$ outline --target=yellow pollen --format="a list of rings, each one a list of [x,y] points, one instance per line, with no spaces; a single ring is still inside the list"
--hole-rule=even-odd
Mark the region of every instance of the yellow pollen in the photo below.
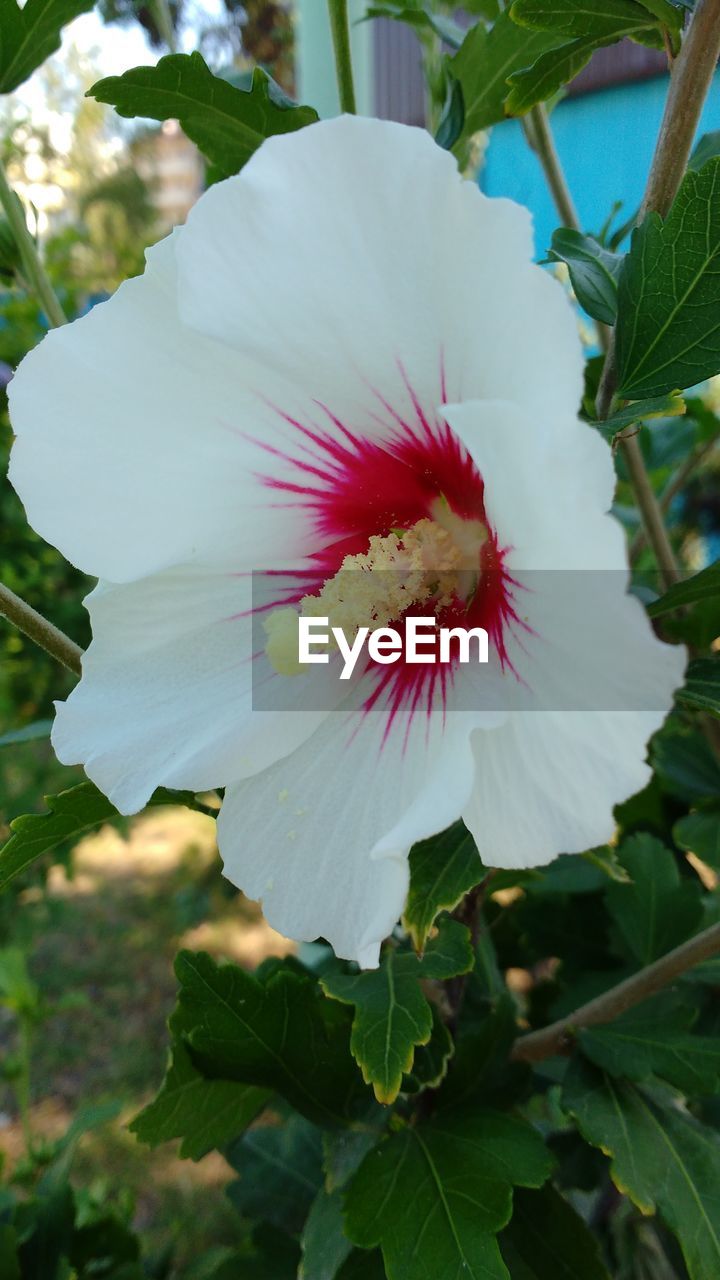
[[[386,535],[370,537],[367,552],[345,557],[338,572],[325,583],[317,595],[303,597],[297,610],[291,607],[278,608],[265,620],[264,627],[267,635],[266,654],[272,666],[280,674],[300,674],[306,667],[298,661],[298,616],[327,617],[331,628],[340,628],[351,642],[361,627],[378,628],[388,626],[414,605],[429,607],[436,613],[457,598],[468,601],[475,594],[480,576],[480,552],[488,532],[481,520],[467,521],[453,513],[442,498],[433,505],[433,518],[423,518],[407,530],[395,529]]]

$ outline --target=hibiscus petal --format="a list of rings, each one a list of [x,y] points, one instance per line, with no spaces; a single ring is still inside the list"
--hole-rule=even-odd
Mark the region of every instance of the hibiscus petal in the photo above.
[[[148,251],[145,275],[124,283],[112,298],[72,324],[53,331],[23,360],[8,389],[15,438],[9,475],[23,502],[31,525],[85,572],[119,583],[191,559],[263,568],[291,552],[301,554],[310,529],[295,509],[274,505],[255,473],[268,456],[248,442],[246,432],[272,440],[283,424],[277,412],[265,404],[266,381],[235,353],[185,328],[179,320],[175,294],[175,247],[183,233],[179,231]],[[290,399],[278,377],[272,385],[276,398]],[[282,459],[276,458],[276,471],[282,472]]]
[[[561,852],[576,853],[608,842],[615,832],[612,808],[643,788],[651,774],[645,759],[645,744],[662,722],[666,712],[534,712],[512,714],[504,725],[495,730],[475,733],[473,740],[477,771],[472,796],[462,815],[475,839],[486,866],[514,868],[547,864]]]
[[[455,159],[436,145],[426,131],[388,122],[343,116],[291,136],[270,138],[236,177],[213,187],[192,210],[179,248],[180,306],[185,322],[288,376],[308,393],[364,425],[365,411],[379,408],[373,392],[397,407],[409,405],[406,381],[426,409],[447,398],[511,396],[527,406],[543,403],[550,422],[556,410],[573,411],[582,393],[582,358],[575,317],[560,285],[532,263],[530,215],[510,200],[490,199],[458,174]]]
[[[381,941],[390,933],[402,911],[408,884],[407,852],[414,842],[443,828],[457,817],[468,797],[473,773],[469,718],[458,716],[450,731],[443,732],[441,716],[431,723],[422,714],[386,733],[386,716],[379,712],[359,718],[333,712],[303,746],[265,772],[227,790],[218,823],[218,839],[226,876],[251,897],[262,901],[265,917],[281,933],[307,942],[323,935],[339,955],[370,968],[377,964]]]
[[[269,766],[312,733],[326,713],[315,709],[306,683],[288,682],[284,711],[253,713],[249,603],[251,585],[248,577],[183,566],[122,586],[102,584],[87,598],[94,638],[83,658],[83,678],[64,704],[58,704],[52,739],[57,755],[65,764],[84,762],[87,774],[123,813],[137,812],[159,785],[199,791],[219,786]],[[305,698],[304,708],[292,711],[293,696]]]
[[[538,431],[535,422],[514,405],[499,403],[451,405],[442,411],[471,454],[485,481],[485,508],[501,543],[510,547],[504,561],[519,586],[517,594],[527,631],[508,639],[509,656],[523,683],[508,687],[508,707],[529,706],[533,711],[512,711],[502,726],[473,733],[476,772],[472,798],[462,814],[478,843],[484,861],[491,866],[526,866],[546,863],[560,852],[577,852],[610,839],[614,829],[612,808],[646,784],[650,772],[645,760],[647,739],[662,723],[682,678],[688,654],[683,646],[666,645],[656,638],[641,603],[627,594],[629,578],[624,536],[618,522],[606,513],[615,479],[610,449],[592,429],[570,417],[557,422],[554,434]]]

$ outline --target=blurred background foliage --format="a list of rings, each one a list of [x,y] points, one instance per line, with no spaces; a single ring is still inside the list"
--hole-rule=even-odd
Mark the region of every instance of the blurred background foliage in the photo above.
[[[157,1088],[166,1060],[166,1019],[174,993],[172,959],[179,945],[197,938],[208,950],[234,955],[249,967],[288,948],[220,875],[212,820],[174,809],[147,823],[125,823],[101,833],[85,846],[59,848],[0,897],[0,1172],[0,1278],[15,1280],[3,1250],[2,1212],[11,1200],[72,1171],[76,1218],[114,1245],[107,1253],[133,1277],[139,1251],[134,1232],[143,1231],[143,1276],[185,1275],[192,1262],[226,1246],[243,1247],[249,1231],[221,1193],[226,1167],[219,1155],[189,1166],[166,1149],[151,1156],[127,1131],[126,1124]],[[42,112],[35,111],[17,94],[0,99],[0,155],[33,220],[49,276],[68,316],[81,315],[143,269],[144,250],[184,216],[203,185],[203,162],[178,129],[121,123],[110,109],[83,95],[101,75],[93,59],[70,42],[40,70]],[[43,795],[71,786],[83,773],[57,764],[48,741],[54,700],[69,694],[74,678],[18,632],[0,623],[0,843],[14,815],[43,808]],[[84,647],[91,638],[82,599],[93,584],[29,528],[16,493],[6,482],[0,486],[0,579]],[[7,384],[16,365],[46,332],[46,320],[24,283],[8,226],[0,217],[0,474],[6,474],[12,436],[7,410]],[[249,62],[242,30],[292,90],[292,25],[286,8],[274,4],[228,5],[225,22],[206,21],[200,33],[213,58],[243,71]],[[105,21],[143,25],[153,45],[161,43],[148,6],[110,1],[100,7]],[[29,1275],[52,1280],[59,1262],[50,1249],[36,1260],[25,1250]],[[52,1205],[55,1243],[67,1232],[72,1208],[62,1198]],[[44,1202],[30,1199],[38,1214],[28,1231],[43,1224]],[[63,119],[60,134],[51,127],[54,116]],[[13,739],[30,725],[28,741]],[[75,1149],[81,1131],[88,1130],[78,1153]]]

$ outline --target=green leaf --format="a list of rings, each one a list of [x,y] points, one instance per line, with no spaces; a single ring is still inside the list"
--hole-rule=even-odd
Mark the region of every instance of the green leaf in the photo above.
[[[485,874],[475,842],[460,820],[444,832],[414,845],[410,853],[410,886],[402,923],[410,935],[416,950],[422,951],[438,914],[443,910],[452,911],[469,891],[476,886]]]
[[[427,1043],[416,1046],[411,1071],[404,1076],[401,1093],[415,1093],[427,1088],[437,1089],[445,1077],[454,1052],[454,1041],[437,1008],[432,1005],[432,1029],[430,1038]]]
[[[72,1275],[87,1277],[98,1275],[108,1277],[112,1280],[143,1280],[143,1269],[139,1267],[140,1246],[137,1238],[126,1223],[111,1211],[106,1211],[76,1227],[68,1253],[68,1260],[73,1270]]]
[[[94,0],[30,0],[22,7],[14,0],[0,0],[0,94],[11,93],[30,76],[32,72],[60,47],[63,26],[93,8]]]
[[[117,811],[107,798],[89,781],[54,796],[44,798],[50,812],[42,815],[27,815],[16,818],[9,824],[12,834],[0,850],[0,889],[4,889],[10,881],[22,872],[41,855],[69,838],[77,838],[86,831],[96,827],[118,816]]]
[[[0,1229],[0,1274],[6,1280],[21,1280],[20,1264],[18,1257],[18,1241],[14,1227],[8,1224],[1,1224]]]
[[[380,1251],[376,1250],[369,1252],[362,1250],[354,1250],[349,1259],[338,1273],[336,1280],[386,1280],[386,1274]]]
[[[711,1094],[720,1090],[720,1038],[693,1034],[689,1030],[695,1018],[695,1010],[673,993],[663,993],[605,1025],[583,1029],[577,1035],[583,1051],[595,1064],[614,1076],[627,1077],[635,1081],[642,1081],[655,1074],[689,1096]]]
[[[252,1237],[254,1252],[249,1256],[246,1247],[241,1252],[227,1248],[215,1248],[204,1254],[201,1260],[187,1272],[183,1271],[183,1280],[297,1280],[299,1260],[299,1247],[295,1239],[267,1224],[263,1224],[253,1230]],[[159,1279],[165,1277],[166,1271],[157,1271]],[[125,1280],[125,1278],[112,1276],[107,1280]]]
[[[11,285],[15,283],[17,274],[21,269],[22,264],[20,252],[13,232],[6,218],[0,215],[0,280],[5,284]],[[0,745],[4,742],[0,738]]]
[[[514,22],[536,29],[554,31],[567,37],[580,38],[591,37],[601,41],[615,41],[649,27],[657,27],[662,21],[672,30],[680,30],[680,16],[666,0],[661,0],[659,5],[652,0],[647,4],[633,0],[594,0],[591,4],[584,0],[516,0],[510,9]]]
[[[217,965],[208,954],[183,951],[176,957],[175,970],[181,984],[176,1011],[169,1022],[174,1033],[183,1035],[200,1070],[206,1075],[276,1089],[292,1106],[318,1124],[331,1127],[349,1123],[361,1105],[367,1105],[367,1095],[350,1052],[350,1017],[344,1007],[323,998],[314,979],[289,966],[272,967],[263,978],[248,974],[234,964]]]
[[[343,1264],[352,1252],[353,1246],[345,1234],[343,1222],[343,1197],[340,1191],[330,1192],[321,1187],[310,1209],[301,1237],[302,1259],[297,1280],[334,1280]]]
[[[481,17],[489,22],[495,21],[501,12],[504,0],[465,0],[463,6],[464,10],[471,14]]]
[[[686,388],[717,373],[720,369],[720,184],[720,157],[709,162],[700,172],[688,172],[665,222],[657,213],[649,213],[634,233],[620,278],[617,335],[618,395],[634,399],[662,394],[676,387]]]
[[[77,839],[85,832],[119,817],[118,811],[104,795],[90,782],[84,782],[55,796],[44,797],[50,812],[45,814],[20,816],[10,823],[11,835],[0,850],[0,890],[4,889],[10,882],[40,856],[69,839]],[[171,804],[195,806],[195,797],[190,793],[159,789],[150,800],[150,804]]]
[[[19,947],[10,946],[0,950],[0,1003],[12,1010],[16,1016],[30,1018],[37,1017],[42,1007],[40,989],[30,976],[25,952]]]
[[[639,422],[654,418],[664,418],[682,416],[687,412],[685,402],[680,392],[674,391],[666,395],[647,400],[632,402],[603,421],[591,424],[602,429],[603,433],[612,436],[618,432]]]
[[[238,172],[264,140],[273,135],[291,132],[313,123],[319,117],[312,107],[287,106],[274,97],[267,74],[256,67],[249,92],[239,89],[211,73],[200,54],[174,54],[161,58],[156,66],[134,68],[120,76],[103,79],[94,85],[89,94],[99,101],[113,105],[120,115],[131,118],[146,117],[158,120],[177,119],[185,132],[213,165],[218,176],[226,177]]]
[[[665,790],[686,800],[692,801],[720,797],[720,768],[713,751],[703,735],[699,731],[681,729],[671,723],[651,743],[651,762]]]
[[[513,1000],[506,988],[494,1007],[485,1002],[481,1019],[468,1031],[467,1009],[464,1005],[457,1044],[450,1069],[436,1100],[437,1109],[465,1107],[473,1101],[486,1105],[505,1106],[515,1102],[525,1088],[529,1075],[528,1064],[509,1062],[510,1048],[518,1033],[516,1021],[516,1008]]]
[[[364,15],[366,19],[385,18],[401,22],[419,30],[430,31],[439,36],[446,44],[455,49],[459,48],[465,35],[465,29],[446,15],[433,12],[430,7],[416,7],[399,3],[370,4]]]
[[[628,883],[631,879],[627,870],[618,859],[617,850],[610,846],[602,846],[594,850],[591,850],[581,856],[610,880],[622,883]]]
[[[676,694],[677,700],[714,716],[720,716],[720,658],[705,658],[692,661],[688,667],[684,684]]]
[[[537,32],[550,33],[565,40],[508,76],[511,91],[506,101],[506,110],[512,114],[524,114],[533,106],[552,97],[586,65],[594,51],[629,36],[658,48],[663,48],[663,30],[667,30],[677,49],[681,24],[680,14],[665,0],[650,0],[646,3],[638,3],[634,0],[606,0],[590,5],[584,0],[515,0],[510,12],[513,20]]]
[[[698,1124],[671,1101],[662,1103],[630,1083],[613,1080],[579,1058],[570,1065],[563,1092],[563,1106],[574,1116],[585,1139],[608,1154],[612,1158],[611,1175],[617,1187],[646,1214],[657,1211],[680,1241],[690,1280],[702,1280],[720,1274],[720,1201],[716,1192],[720,1181],[720,1141],[712,1131]]]
[[[372,1103],[372,1110],[365,1118],[365,1123],[360,1122],[351,1129],[325,1131],[323,1135],[323,1162],[326,1189],[331,1192],[345,1186],[365,1158],[383,1136],[388,1115],[386,1110]]]
[[[610,883],[606,891],[607,906],[628,952],[642,965],[647,965],[689,937],[701,924],[702,904],[698,885],[692,880],[681,880],[675,857],[659,840],[645,832],[626,839],[619,852],[620,861],[632,878],[632,884]]]
[[[0,747],[44,739],[48,739],[53,724],[52,720],[42,720],[9,732],[0,736]]]
[[[513,1217],[500,1238],[502,1254],[514,1280],[581,1280],[611,1280],[602,1261],[598,1242],[583,1220],[552,1185],[548,1184],[541,1190],[517,1189],[514,1194]]]
[[[720,155],[720,130],[716,130],[702,136],[694,149],[688,164],[688,168],[693,171],[700,171],[706,163]]]
[[[580,304],[591,317],[609,325],[614,325],[617,311],[617,295],[618,283],[623,257],[606,249],[593,237],[569,228],[560,228],[553,233],[549,258],[554,261],[562,261],[567,264],[573,289]]]
[[[598,47],[603,47],[593,37],[570,42],[545,52],[530,67],[514,73],[507,79],[510,89],[505,105],[508,114],[516,116],[525,114],[534,106],[555,96],[563,86],[572,81],[587,64]]]
[[[66,1258],[72,1237],[75,1217],[75,1202],[72,1189],[66,1182],[59,1186],[54,1186],[48,1194],[41,1194],[18,1204],[14,1216],[14,1224],[20,1244],[18,1249],[21,1277],[39,1280],[66,1280],[67,1274]]]
[[[495,1237],[511,1218],[512,1184],[538,1188],[550,1174],[551,1160],[538,1133],[522,1121],[499,1113],[468,1108],[395,1133],[368,1156],[350,1184],[346,1199],[346,1232],[364,1249],[381,1244],[388,1280],[433,1280],[455,1277],[471,1280],[509,1280]]]
[[[720,560],[689,578],[673,584],[661,598],[649,606],[648,611],[650,617],[655,618],[706,599],[716,599],[720,592]]]
[[[229,1184],[227,1194],[240,1213],[254,1220],[265,1221],[292,1233],[299,1231],[322,1184],[321,1145],[320,1131],[301,1116],[291,1115],[283,1124],[253,1128],[229,1146],[225,1153],[230,1166],[240,1174],[240,1179]]]
[[[677,822],[673,829],[673,839],[679,847],[694,854],[703,862],[720,871],[720,811],[710,810],[691,813]]]
[[[181,1139],[180,1156],[199,1161],[209,1150],[222,1147],[245,1130],[271,1096],[267,1090],[233,1081],[206,1079],[195,1067],[186,1048],[179,1042],[173,1045],[171,1063],[157,1097],[136,1116],[128,1127],[140,1141],[152,1147],[177,1138]]]
[[[82,1105],[78,1109],[66,1131],[55,1144],[52,1161],[46,1168],[39,1185],[44,1194],[61,1193],[68,1180],[80,1141],[86,1134],[107,1124],[116,1119],[121,1109],[121,1103],[117,1100],[109,1100],[104,1102]]]
[[[474,962],[468,929],[447,916],[441,923],[437,936],[430,941],[421,960],[411,951],[404,952],[391,946],[386,949],[377,969],[354,974],[332,973],[321,977],[321,984],[326,993],[334,999],[354,1005],[355,1009],[350,1048],[361,1068],[365,1082],[372,1085],[377,1099],[381,1103],[392,1103],[400,1091],[403,1074],[412,1070],[415,1046],[430,1041],[433,1023],[431,1007],[420,985],[421,978],[446,979],[468,971]]]
[[[720,635],[720,595],[694,604],[691,609],[665,618],[663,630],[669,642],[684,643],[699,652],[711,648]],[[691,478],[690,484],[693,488],[695,483]]]
[[[444,149],[451,150],[461,139],[465,121],[465,111],[463,93],[461,83],[449,74],[445,102],[435,135],[435,143]]]
[[[465,123],[462,136],[466,137],[505,118],[505,101],[508,92],[507,79],[512,73],[530,65],[543,53],[564,43],[563,37],[547,32],[531,32],[521,29],[505,11],[498,18],[489,32],[478,22],[468,33],[459,51],[449,63],[450,71],[461,84],[465,106]]]

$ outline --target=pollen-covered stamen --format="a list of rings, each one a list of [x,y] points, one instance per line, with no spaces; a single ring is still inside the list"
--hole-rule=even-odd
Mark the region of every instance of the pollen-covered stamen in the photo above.
[[[464,520],[455,514],[444,500],[440,499],[433,505],[433,519],[423,518],[407,530],[395,529],[384,535],[371,536],[366,553],[345,556],[337,573],[326,581],[317,594],[305,596],[300,602],[298,611],[288,607],[275,610],[264,623],[268,639],[265,652],[271,664],[280,674],[295,674],[304,669],[298,660],[298,617],[328,617],[329,629],[339,628],[350,643],[362,627],[379,628],[398,620],[413,606],[420,605],[437,613],[454,602],[470,600],[477,589],[480,577],[480,553],[488,534],[482,521]]]

